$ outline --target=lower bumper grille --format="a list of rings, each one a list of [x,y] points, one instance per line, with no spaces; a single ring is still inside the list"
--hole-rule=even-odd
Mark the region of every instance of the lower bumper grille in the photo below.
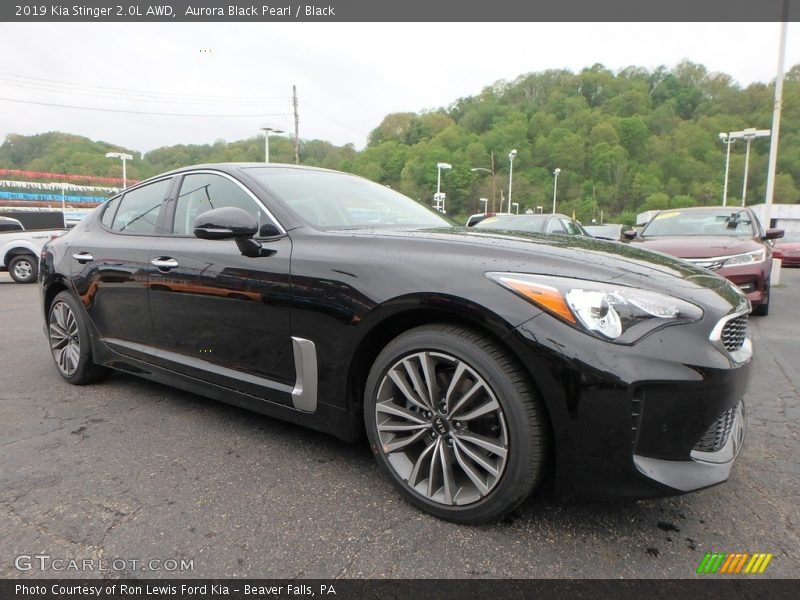
[[[735,419],[736,407],[732,407],[721,415],[716,419],[697,443],[693,449],[700,452],[716,452],[721,450],[726,443],[730,434]]]

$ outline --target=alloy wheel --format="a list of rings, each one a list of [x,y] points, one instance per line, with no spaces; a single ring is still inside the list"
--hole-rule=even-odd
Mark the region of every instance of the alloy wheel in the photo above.
[[[80,358],[80,338],[77,320],[71,308],[63,301],[57,301],[51,309],[49,321],[49,334],[51,349],[56,365],[63,375],[70,376],[77,370]]]
[[[477,371],[458,358],[442,352],[422,351],[405,356],[390,367],[381,380],[375,406],[375,418],[382,451],[394,472],[405,484],[428,500],[447,506],[460,506],[475,503],[490,494],[502,477],[509,453],[509,439],[504,412],[489,384]]]

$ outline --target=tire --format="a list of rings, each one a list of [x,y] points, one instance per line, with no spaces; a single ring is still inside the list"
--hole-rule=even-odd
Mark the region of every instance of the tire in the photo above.
[[[38,261],[34,255],[25,254],[18,255],[9,261],[8,268],[9,273],[13,280],[19,283],[35,283],[38,279]]]
[[[373,451],[381,468],[412,504],[440,518],[467,524],[476,524],[500,518],[516,509],[540,483],[544,475],[548,457],[548,423],[543,404],[522,367],[505,351],[487,337],[465,328],[448,325],[432,325],[412,329],[390,342],[377,357],[370,371],[365,388],[364,415],[366,431]]]
[[[79,304],[68,291],[61,291],[53,300],[48,315],[48,338],[56,367],[60,375],[68,382],[74,385],[84,385],[98,381],[109,375],[110,369],[93,363],[90,337],[85,317]]]
[[[769,312],[770,294],[770,285],[769,281],[765,287],[766,297],[766,302],[760,304],[753,307],[752,312],[753,316],[768,316]]]

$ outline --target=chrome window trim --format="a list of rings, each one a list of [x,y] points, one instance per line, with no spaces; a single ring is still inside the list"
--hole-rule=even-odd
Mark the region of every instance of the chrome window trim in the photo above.
[[[119,198],[120,203],[117,207],[114,218],[116,220],[116,214],[124,201],[125,196],[129,193],[145,186],[158,183],[162,181],[175,178],[175,174],[170,174],[147,180],[140,182],[133,186],[123,189],[117,194],[108,198],[101,204],[102,210],[94,222],[100,229],[111,234],[123,236],[156,237],[160,237],[164,234],[157,231],[153,233],[139,233],[121,231],[108,227],[101,222],[109,203],[113,200]],[[164,202],[167,198],[162,199],[162,209],[164,206]]]
[[[275,216],[255,194],[246,186],[240,181],[228,173],[211,169],[200,169],[180,172],[174,175],[181,177],[181,187],[183,184],[183,178],[188,175],[201,174],[211,174],[218,175],[230,180],[242,189],[257,205],[263,209],[266,215],[278,229],[281,235],[286,235],[287,231]],[[181,234],[170,233],[164,233],[164,237],[194,237]],[[177,210],[177,203],[180,197],[180,186],[176,192],[176,196],[174,200]],[[171,227],[174,228],[174,213]]]

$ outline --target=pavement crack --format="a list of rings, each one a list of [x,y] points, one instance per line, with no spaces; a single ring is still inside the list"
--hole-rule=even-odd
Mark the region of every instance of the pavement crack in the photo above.
[[[0,444],[0,447],[8,446],[39,437],[41,437],[63,430],[64,426],[62,425],[55,429],[44,432],[26,437],[11,441]]]

